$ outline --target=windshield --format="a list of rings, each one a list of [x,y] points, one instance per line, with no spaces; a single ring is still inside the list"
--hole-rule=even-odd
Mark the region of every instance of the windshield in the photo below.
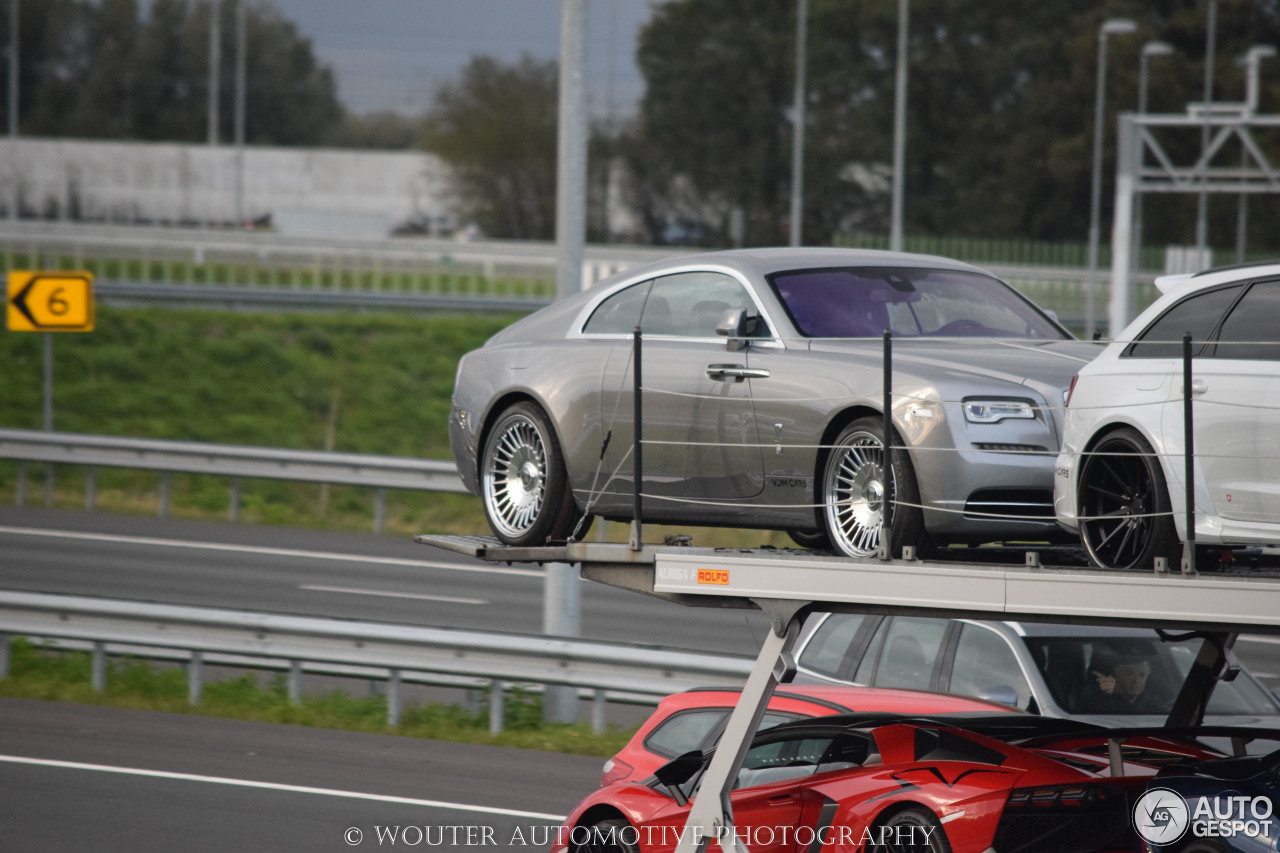
[[[1055,701],[1070,714],[1168,714],[1200,648],[1201,640],[1191,639],[1180,642],[1163,642],[1153,633],[1149,635],[1046,637],[1027,637],[1025,641]],[[1275,715],[1279,710],[1262,689],[1250,679],[1242,676],[1230,682],[1221,682],[1216,686],[1207,709],[1209,715]]]
[[[891,268],[835,268],[786,271],[767,276],[770,283],[800,333],[806,337],[827,338],[880,337],[887,328],[894,336],[989,337],[1044,339],[1067,339],[1071,338],[1034,305],[1003,282],[985,275],[957,271]]]

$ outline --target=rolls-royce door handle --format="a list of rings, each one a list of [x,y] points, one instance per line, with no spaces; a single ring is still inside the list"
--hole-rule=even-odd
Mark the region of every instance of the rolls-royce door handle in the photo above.
[[[748,378],[766,378],[770,376],[770,371],[762,368],[750,368],[737,364],[713,364],[707,366],[706,371],[708,378],[715,380],[731,380],[738,382]]]

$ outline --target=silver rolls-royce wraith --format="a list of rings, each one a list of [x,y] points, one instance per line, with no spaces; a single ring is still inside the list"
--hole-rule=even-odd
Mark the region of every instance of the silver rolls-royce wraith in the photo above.
[[[889,511],[892,553],[960,542],[1045,538],[1054,534],[1053,465],[1059,446],[1064,394],[1077,370],[1098,352],[1096,345],[1076,340],[1055,319],[991,274],[966,264],[931,256],[858,250],[804,248],[739,250],[679,256],[619,273],[512,324],[459,363],[450,421],[451,446],[464,484],[481,498],[495,536],[508,544],[533,545],[580,536],[591,517],[630,521],[634,505],[634,331],[641,329],[642,521],[786,530],[801,545],[866,557],[878,552],[884,514]],[[890,332],[892,423],[888,466],[884,454],[884,331]]]

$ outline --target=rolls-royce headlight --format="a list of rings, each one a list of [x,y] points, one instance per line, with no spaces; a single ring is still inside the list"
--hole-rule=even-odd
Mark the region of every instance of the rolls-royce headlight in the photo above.
[[[970,423],[989,424],[997,423],[1006,419],[1035,419],[1034,405],[1029,401],[1014,399],[964,399],[962,405],[965,417]]]

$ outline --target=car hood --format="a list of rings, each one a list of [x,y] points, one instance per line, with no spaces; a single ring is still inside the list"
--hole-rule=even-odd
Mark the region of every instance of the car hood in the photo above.
[[[972,343],[904,338],[894,338],[892,344],[892,359],[895,370],[915,371],[927,376],[943,376],[961,373],[1036,388],[1054,405],[1060,402],[1051,392],[1065,390],[1076,373],[1103,350],[1100,344],[1081,341],[976,340]],[[845,341],[832,340],[812,341],[809,349],[814,352],[865,354],[872,348],[879,353],[882,341],[862,339]]]

